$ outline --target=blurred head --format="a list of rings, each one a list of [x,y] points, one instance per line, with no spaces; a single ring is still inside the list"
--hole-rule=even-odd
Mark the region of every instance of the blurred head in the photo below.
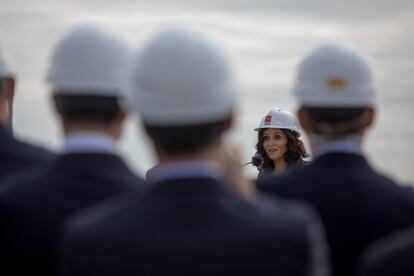
[[[298,114],[302,127],[310,134],[315,134],[320,135],[330,140],[334,140],[341,139],[348,136],[355,135],[361,135],[365,129],[373,123],[375,111],[372,107],[350,108],[319,108],[302,106],[299,110]]]
[[[80,122],[86,122],[104,127],[110,127],[123,112],[116,97],[94,96],[64,95],[60,94],[54,94],[53,99],[57,111],[65,124]]]
[[[115,128],[116,136],[119,137],[121,129],[119,124],[123,122],[126,115],[124,106],[122,104],[126,96],[128,65],[130,52],[127,46],[120,37],[98,26],[90,24],[80,24],[68,31],[58,43],[54,50],[47,78],[52,87],[54,104],[58,113],[61,117],[64,125],[82,124],[104,128]]]
[[[354,46],[344,43],[329,43],[315,47],[301,60],[297,73],[294,88],[294,93],[301,106],[298,113],[299,120],[304,130],[310,134],[318,134],[330,139],[339,139],[348,135],[361,134],[364,129],[372,124],[374,115],[375,95],[375,90],[372,79],[372,69],[365,54]]]
[[[137,56],[133,76],[133,92],[137,109],[141,116],[146,130],[153,142],[158,152],[173,155],[187,154],[198,151],[220,141],[222,134],[231,127],[235,100],[235,89],[229,64],[223,54],[207,35],[195,30],[175,27],[160,32],[146,45],[141,53]]]
[[[11,63],[4,49],[0,46],[0,123],[7,127],[11,127],[12,113],[13,100],[14,96],[15,82],[15,74],[12,68]]]

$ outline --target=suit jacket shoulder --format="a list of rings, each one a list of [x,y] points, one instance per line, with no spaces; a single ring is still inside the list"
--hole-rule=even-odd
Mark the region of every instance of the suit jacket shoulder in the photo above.
[[[68,154],[59,156],[53,161],[44,166],[40,169],[32,170],[8,179],[9,181],[0,192],[0,219],[7,226],[2,228],[1,240],[7,244],[9,260],[20,270],[15,274],[33,273],[43,275],[53,275],[56,263],[57,253],[57,238],[60,225],[67,216],[88,207],[126,192],[133,191],[141,191],[145,186],[143,181],[132,173],[119,157],[109,154]]]
[[[30,168],[31,166],[40,165],[50,161],[56,156],[53,153],[43,148],[26,143],[15,139],[4,127],[0,126],[0,178],[10,175],[21,170]]]
[[[272,195],[302,200],[312,205],[319,214],[325,227],[333,261],[334,275],[353,275],[357,258],[366,246],[382,236],[411,225],[414,223],[414,190],[409,187],[402,187],[389,178],[373,170],[363,156],[351,154],[341,154],[327,154],[316,159],[309,165],[288,173],[280,177],[269,177],[258,180],[258,186],[260,190]]]
[[[396,232],[379,239],[367,247],[361,259],[359,274],[361,276],[375,276],[398,275],[414,275],[414,264],[412,258],[414,255],[414,226],[400,231]]]
[[[159,275],[178,272],[183,275],[221,273],[238,273],[254,275],[271,269],[280,275],[305,275],[313,262],[309,254],[313,245],[309,236],[309,223],[310,217],[304,207],[290,206],[281,203],[275,204],[273,200],[248,203],[241,200],[222,188],[222,183],[209,179],[183,179],[158,183],[143,194],[129,194],[115,200],[107,205],[70,218],[66,223],[63,245],[63,269],[70,275],[135,275],[139,273]],[[108,254],[103,255],[88,249],[98,246]]]

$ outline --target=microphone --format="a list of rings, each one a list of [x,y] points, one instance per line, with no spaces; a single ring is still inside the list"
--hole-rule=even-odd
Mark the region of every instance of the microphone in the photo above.
[[[263,166],[264,162],[263,158],[260,153],[256,152],[254,156],[251,159],[251,161],[244,164],[241,166],[245,166],[251,164],[256,167],[257,167],[258,171],[259,169],[260,171]]]

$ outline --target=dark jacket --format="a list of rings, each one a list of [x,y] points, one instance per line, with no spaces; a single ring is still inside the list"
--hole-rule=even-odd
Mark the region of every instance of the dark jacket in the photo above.
[[[358,276],[391,276],[395,275],[402,276],[410,276],[414,275],[414,227],[391,234],[376,241],[368,247],[363,256],[359,273]]]
[[[297,168],[298,168],[309,165],[310,163],[311,162],[303,159],[301,159],[296,163],[298,164],[292,164],[287,166],[284,173],[295,170]],[[261,168],[257,177],[263,177],[267,175],[268,174],[272,174],[274,170],[274,168]]]
[[[258,186],[260,190],[276,195],[304,200],[312,205],[319,213],[326,230],[333,265],[334,275],[338,276],[343,275],[350,276],[355,272],[355,263],[365,246],[384,235],[408,226],[414,223],[414,191],[410,188],[403,188],[390,179],[378,173],[371,168],[363,156],[354,154],[340,153],[329,153],[316,158],[311,164],[279,177],[271,177],[259,179]]]
[[[52,160],[54,156],[52,153],[42,148],[38,147],[16,140],[12,135],[9,130],[5,128],[1,123],[0,125],[0,179],[22,170],[27,169],[33,166],[45,163]],[[1,187],[1,181],[0,184]]]
[[[309,236],[310,232],[320,234],[317,229],[309,231],[311,216],[308,209],[292,205],[276,205],[272,202],[264,205],[246,203],[226,190],[223,183],[215,179],[207,177],[166,180],[153,184],[148,193],[127,195],[103,208],[99,208],[71,219],[68,224],[63,243],[62,275],[114,276],[141,275],[305,275],[313,268],[316,247]]]
[[[71,153],[57,157],[54,161],[40,169],[29,172],[9,180],[6,187],[0,194],[0,219],[2,223],[0,238],[3,242],[2,253],[7,262],[10,275],[54,275],[57,261],[57,237],[59,228],[64,218],[71,214],[84,208],[125,192],[143,187],[143,181],[136,177],[119,157],[111,154],[97,153]],[[7,267],[2,265],[0,269]]]

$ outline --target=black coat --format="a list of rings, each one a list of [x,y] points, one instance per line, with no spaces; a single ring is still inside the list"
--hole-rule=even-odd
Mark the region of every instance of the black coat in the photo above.
[[[55,156],[52,153],[42,148],[38,147],[16,140],[9,131],[0,123],[0,179],[22,170],[27,169],[33,166],[37,165],[42,164],[51,160]],[[0,184],[1,187],[1,181]]]
[[[226,190],[222,182],[208,177],[167,180],[154,184],[147,193],[127,195],[105,207],[88,212],[69,221],[63,245],[62,275],[87,276],[168,275],[306,275],[313,265],[314,257],[311,253],[315,249],[309,235],[309,225],[311,218],[307,209],[293,205],[289,207],[276,206],[272,201],[262,205],[246,203]]]
[[[262,178],[258,180],[258,186],[260,190],[276,195],[304,200],[309,203],[318,211],[325,226],[333,264],[334,275],[338,276],[342,275],[351,276],[355,271],[355,263],[365,246],[383,235],[408,226],[414,223],[414,193],[412,189],[399,186],[392,180],[379,174],[371,168],[363,156],[343,153],[330,153],[316,158],[310,165],[303,167],[279,177]]]
[[[414,275],[414,227],[397,232],[380,239],[369,246],[362,258],[359,276],[391,276],[395,275],[402,276],[410,276]]]
[[[127,191],[143,187],[143,181],[136,177],[119,157],[111,154],[89,153],[72,153],[57,157],[54,161],[47,165],[9,180],[6,187],[0,194],[0,219],[2,223],[0,239],[3,243],[2,252],[9,265],[7,269],[12,271],[14,275],[52,275],[56,272],[57,248],[57,235],[63,219],[81,209]],[[7,267],[2,265],[0,269]]]

